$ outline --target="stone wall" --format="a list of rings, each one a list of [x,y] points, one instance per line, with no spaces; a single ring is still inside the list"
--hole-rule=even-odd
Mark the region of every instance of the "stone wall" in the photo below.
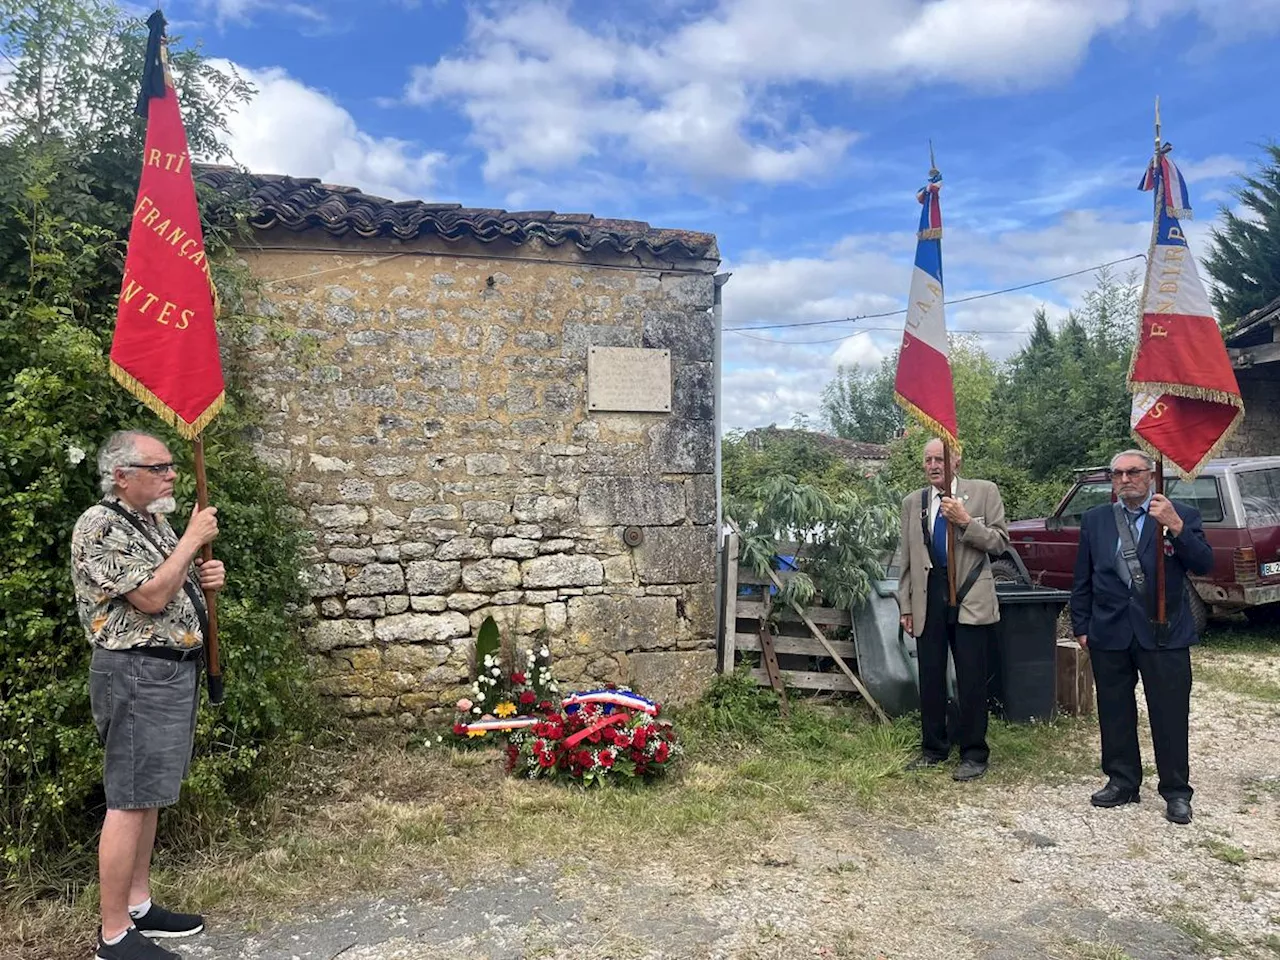
[[[1236,375],[1245,406],[1245,417],[1243,423],[1225,447],[1222,456],[1255,456],[1280,454],[1280,362],[1270,362],[1237,370]]]
[[[417,248],[323,239],[307,250],[304,236],[287,235],[276,248],[243,254],[265,291],[258,311],[271,321],[252,335],[251,377],[266,414],[258,444],[261,455],[284,472],[313,533],[307,640],[323,689],[349,716],[408,726],[462,694],[470,681],[470,655],[479,624],[490,614],[522,646],[545,640],[568,687],[616,681],[677,702],[695,695],[715,671],[715,491],[713,261],[649,265],[633,254],[590,264],[576,248],[420,241]],[[586,353],[590,345],[664,348],[672,355],[672,414],[587,414]],[[643,544],[629,549],[621,534],[630,524],[643,529]]]

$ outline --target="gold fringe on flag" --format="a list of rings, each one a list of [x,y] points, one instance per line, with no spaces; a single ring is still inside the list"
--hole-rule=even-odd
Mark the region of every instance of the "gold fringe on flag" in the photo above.
[[[936,228],[930,228],[918,231],[917,236],[919,240],[937,240],[941,238],[943,232],[941,227]]]
[[[916,405],[895,391],[894,400],[911,416],[934,435],[942,439],[945,444],[958,454],[962,452],[963,446],[956,436],[938,421],[925,413]]]
[[[110,364],[110,372],[120,385],[172,427],[186,440],[195,440],[221,410],[225,401],[225,391],[219,393],[194,422],[186,421],[142,383],[111,359]]]

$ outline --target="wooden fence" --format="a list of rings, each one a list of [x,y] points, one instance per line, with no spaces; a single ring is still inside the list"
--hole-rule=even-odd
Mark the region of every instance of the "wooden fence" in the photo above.
[[[773,599],[776,589],[771,581],[739,563],[739,535],[731,532],[726,537],[724,547],[722,634],[720,669],[725,672],[734,670],[745,661],[752,664],[752,674],[762,686],[772,685],[766,646],[771,640],[781,684],[797,689],[858,693],[854,681],[835,664],[832,652],[839,655],[856,674],[856,653],[852,641],[831,639],[838,633],[846,634],[852,623],[849,610],[812,605],[805,610],[808,620],[827,636],[827,645],[817,639],[800,614],[789,608],[774,610]],[[793,572],[779,571],[774,574],[783,583],[795,576]],[[778,552],[784,555],[796,548],[795,544],[780,544]]]

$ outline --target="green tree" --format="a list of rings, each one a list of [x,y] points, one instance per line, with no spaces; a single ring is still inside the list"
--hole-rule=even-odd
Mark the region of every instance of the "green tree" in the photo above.
[[[905,422],[904,413],[894,400],[894,386],[897,364],[897,351],[885,360],[874,370],[858,366],[838,368],[835,376],[824,388],[820,409],[837,437],[863,442],[886,444],[900,432]]]
[[[1213,230],[1211,250],[1203,263],[1215,282],[1209,292],[1221,323],[1229,328],[1250,312],[1264,306],[1280,296],[1280,143],[1266,146],[1262,164],[1256,175],[1244,177],[1235,195],[1245,212],[1241,216],[1224,206],[1221,212],[1222,225]]]
[[[0,96],[6,124],[0,132],[0,511],[0,861],[7,879],[49,883],[60,892],[92,875],[74,860],[91,854],[101,761],[86,702],[88,646],[76,614],[68,573],[70,532],[78,514],[98,497],[94,464],[97,444],[114,428],[134,427],[156,432],[168,442],[182,468],[178,498],[192,501],[191,449],[112,381],[106,370],[128,226],[140,168],[143,126],[132,114],[145,38],[141,25],[100,0],[0,1],[0,45],[13,68]],[[299,563],[301,537],[281,482],[254,458],[247,438],[254,423],[245,388],[232,379],[227,407],[205,436],[211,493],[224,521],[216,550],[228,565],[228,585],[218,604],[228,685],[224,707],[200,715],[196,756],[183,804],[213,815],[180,818],[193,841],[215,829],[234,830],[236,821],[223,814],[261,795],[281,736],[308,720],[309,697],[288,604],[300,600]],[[246,86],[213,70],[192,50],[176,50],[172,58],[193,149],[216,157],[224,131],[220,111],[249,95]],[[226,239],[238,226],[233,218],[206,224],[206,240],[227,311],[220,326],[229,349],[249,319],[235,314],[243,279],[232,269]]]

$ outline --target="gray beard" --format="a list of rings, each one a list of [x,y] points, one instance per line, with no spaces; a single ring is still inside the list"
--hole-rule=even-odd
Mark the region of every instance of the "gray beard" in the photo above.
[[[176,501],[173,496],[158,498],[147,505],[148,512],[160,515],[167,515],[176,511],[177,507]]]

